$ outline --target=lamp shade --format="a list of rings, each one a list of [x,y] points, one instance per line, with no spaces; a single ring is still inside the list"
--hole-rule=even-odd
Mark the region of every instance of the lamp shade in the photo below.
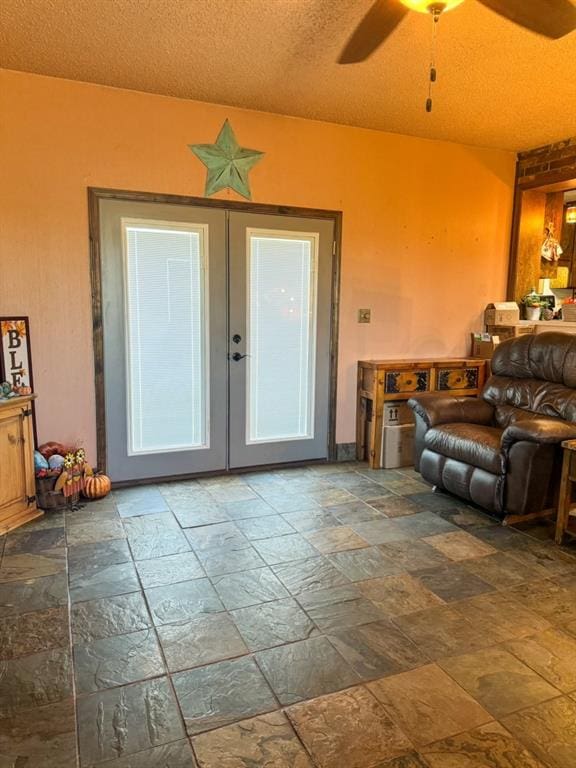
[[[565,213],[565,219],[566,223],[571,224],[576,224],[576,204],[567,206]]]
[[[439,9],[444,12],[452,9],[461,4],[465,0],[444,0],[441,2],[434,2],[434,0],[400,0],[407,8],[423,13],[429,13],[431,9]]]

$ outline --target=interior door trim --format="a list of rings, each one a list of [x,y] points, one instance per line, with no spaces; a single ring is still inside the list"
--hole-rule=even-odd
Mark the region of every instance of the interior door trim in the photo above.
[[[88,187],[89,244],[94,362],[94,376],[96,411],[97,465],[100,470],[106,472],[107,464],[104,377],[104,353],[101,254],[99,208],[99,200],[116,200],[202,207],[244,212],[332,220],[334,225],[334,240],[332,270],[330,341],[328,456],[330,460],[336,460],[336,414],[341,261],[342,211],[225,200],[199,197]]]

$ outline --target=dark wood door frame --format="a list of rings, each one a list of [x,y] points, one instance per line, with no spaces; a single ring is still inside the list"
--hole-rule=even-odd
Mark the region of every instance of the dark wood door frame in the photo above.
[[[334,240],[332,274],[332,289],[330,351],[329,423],[328,432],[328,459],[336,460],[336,416],[340,283],[341,265],[342,211],[234,201],[177,195],[96,188],[88,188],[89,239],[94,361],[97,439],[97,467],[104,472],[107,468],[104,381],[104,352],[99,205],[100,200],[116,200],[202,207],[254,213],[326,219],[334,222]]]

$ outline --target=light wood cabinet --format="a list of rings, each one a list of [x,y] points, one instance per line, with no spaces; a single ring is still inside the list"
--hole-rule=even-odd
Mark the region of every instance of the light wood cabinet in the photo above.
[[[356,439],[357,456],[358,460],[368,460],[371,468],[379,468],[381,464],[381,449],[384,403],[391,401],[405,401],[417,394],[432,392],[440,396],[478,396],[482,390],[486,375],[485,360],[471,358],[455,359],[415,360],[367,360],[358,362]]]
[[[33,396],[16,398],[0,402],[0,535],[29,521],[43,514],[36,506],[35,492],[34,447],[32,420],[32,404]]]

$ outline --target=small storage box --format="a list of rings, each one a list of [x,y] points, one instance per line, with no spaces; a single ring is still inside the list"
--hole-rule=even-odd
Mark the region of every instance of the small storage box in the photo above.
[[[479,338],[477,334],[471,333],[471,353],[472,357],[490,360],[500,340],[498,336],[491,336],[489,340],[481,337]]]
[[[523,321],[517,322],[519,323],[507,325],[491,325],[487,326],[487,332],[492,336],[498,336],[502,342],[503,341],[510,338],[514,338],[528,334],[535,334],[537,331],[537,325]]]
[[[406,401],[389,401],[384,403],[383,412],[383,422],[384,426],[398,426],[408,424],[414,424],[414,419],[412,411],[407,404]]]
[[[398,426],[386,426],[382,431],[382,446],[381,465],[383,468],[390,469],[413,465],[414,461],[414,448],[415,426],[411,423]]]
[[[573,304],[564,304],[562,307],[562,320],[566,322],[576,322],[576,304],[572,303]]]
[[[484,321],[487,326],[504,325],[512,324],[518,322],[520,318],[520,310],[517,302],[495,302],[491,304],[488,304],[485,310]]]

